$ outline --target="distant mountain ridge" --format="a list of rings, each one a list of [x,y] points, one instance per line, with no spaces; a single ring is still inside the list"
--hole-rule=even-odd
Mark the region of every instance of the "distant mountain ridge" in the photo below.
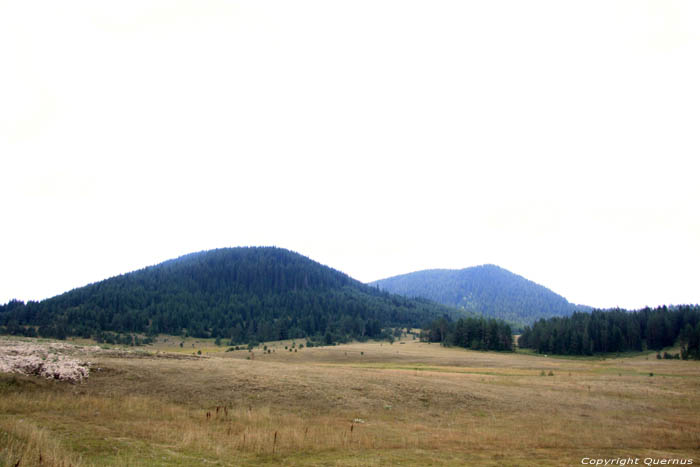
[[[88,285],[40,302],[11,302],[0,306],[0,325],[10,333],[34,332],[36,326],[40,336],[61,338],[67,335],[94,336],[106,331],[122,333],[171,334],[186,334],[198,337],[219,337],[238,343],[294,338],[325,338],[328,342],[354,338],[380,337],[384,327],[419,327],[444,314],[459,316],[458,310],[423,299],[417,300],[379,291],[360,282],[339,271],[320,264],[298,253],[275,247],[238,247],[197,252]]]
[[[382,279],[368,284],[387,292],[399,294],[408,297],[420,297],[446,305],[504,320],[520,325],[531,324],[541,318],[548,318],[556,316],[567,316],[584,308],[570,303],[563,297],[553,292],[545,287],[495,265],[488,264],[458,270],[442,269],[424,270]]]

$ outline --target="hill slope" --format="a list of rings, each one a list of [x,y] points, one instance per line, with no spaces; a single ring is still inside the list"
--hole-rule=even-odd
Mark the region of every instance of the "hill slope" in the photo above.
[[[440,303],[483,314],[490,317],[498,318],[521,325],[534,323],[537,319],[568,315],[577,310],[576,305],[571,304],[563,297],[542,286],[494,265],[484,265],[458,270],[437,269],[420,271],[379,280],[370,284],[388,292],[410,297],[422,297]]]
[[[456,310],[424,300],[414,300],[380,291],[359,282],[342,273],[287,250],[269,247],[250,247],[213,250],[195,253],[86,286],[40,302],[23,303],[14,301],[0,307],[0,323],[10,331],[29,325],[39,326],[39,335],[56,337],[75,335],[93,336],[103,331],[181,334],[186,331],[191,336],[229,338],[235,343],[328,335],[335,340],[351,337],[361,338],[378,336],[384,326],[419,326],[445,313],[454,314]]]

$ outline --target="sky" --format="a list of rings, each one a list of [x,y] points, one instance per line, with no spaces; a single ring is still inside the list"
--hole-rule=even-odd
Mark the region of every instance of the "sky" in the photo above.
[[[412,0],[236,0],[0,1],[0,304],[12,299],[36,300],[191,252],[229,246],[272,245],[291,249],[366,282],[426,268],[462,268],[491,262],[548,287],[573,302],[598,307],[638,307],[700,302],[700,59],[700,2],[693,0],[486,1]]]

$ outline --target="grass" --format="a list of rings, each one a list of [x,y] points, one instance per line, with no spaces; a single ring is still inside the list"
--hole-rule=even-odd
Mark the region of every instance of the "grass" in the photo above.
[[[532,349],[522,348],[517,348],[516,352],[521,354],[544,358],[564,359],[573,360],[602,360],[614,358],[648,357],[656,358],[657,351],[651,350],[638,351],[618,352],[606,353],[591,355],[567,355],[545,354],[541,354]],[[661,351],[671,351],[680,352],[680,348],[668,348]]]
[[[90,377],[84,384],[72,385],[26,377],[0,376],[0,465],[36,465],[41,452],[43,465],[348,465],[580,465],[581,457],[638,457],[700,459],[700,365],[696,362],[651,359],[641,356],[602,360],[552,359],[522,354],[489,353],[446,348],[408,340],[404,345],[368,342],[287,352],[283,347],[291,342],[267,344],[275,353],[245,351],[228,352],[206,340],[186,340],[181,350],[178,337],[168,337],[140,353],[97,352]],[[192,343],[203,355],[193,356]]]

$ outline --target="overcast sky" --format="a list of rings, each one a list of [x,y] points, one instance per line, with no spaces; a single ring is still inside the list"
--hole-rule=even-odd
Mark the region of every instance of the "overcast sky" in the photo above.
[[[227,246],[274,245],[292,249],[365,282],[425,268],[459,268],[492,262],[548,287],[573,302],[608,308],[700,302],[700,1],[562,1],[260,0],[240,1],[16,1],[0,1],[0,302],[46,298],[79,286],[194,251]]]

